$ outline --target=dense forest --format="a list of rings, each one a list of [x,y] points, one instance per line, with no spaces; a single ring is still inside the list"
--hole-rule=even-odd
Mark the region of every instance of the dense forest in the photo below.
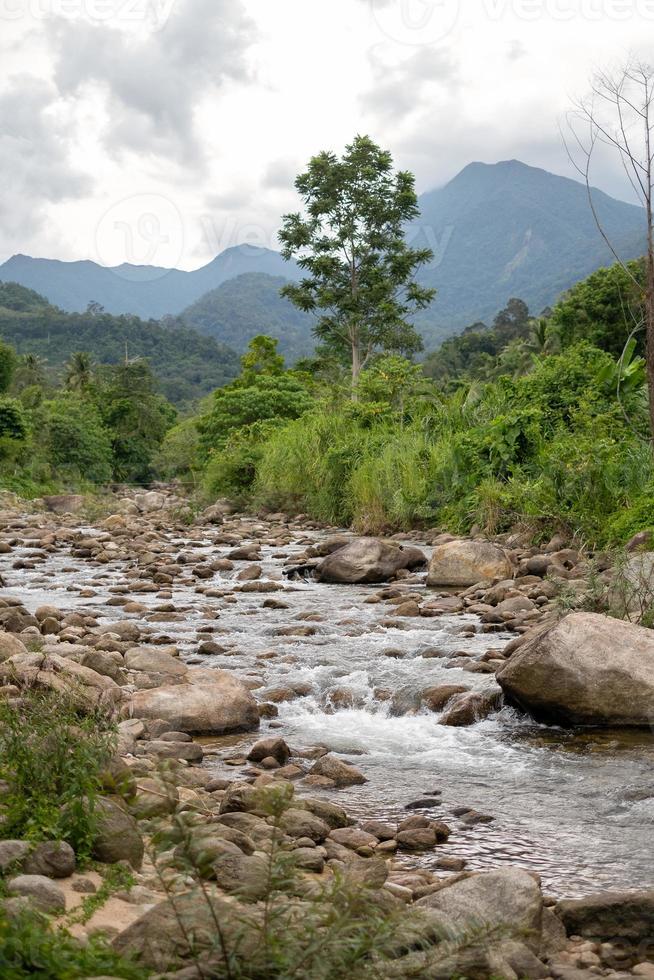
[[[313,318],[295,307],[279,293],[288,280],[281,277],[258,273],[247,273],[229,280],[203,296],[185,310],[173,323],[176,328],[180,326],[194,329],[242,353],[252,338],[263,333],[279,340],[279,351],[291,362],[311,355],[315,347],[315,339],[312,333]]]
[[[20,354],[27,354],[39,358],[45,375],[52,381],[57,381],[65,364],[76,351],[86,351],[98,364],[117,364],[122,361],[146,358],[157,378],[161,392],[172,402],[179,405],[195,400],[235,377],[238,372],[238,357],[231,348],[183,327],[171,331],[156,321],[144,321],[135,316],[107,314],[98,304],[91,303],[86,313],[66,313],[50,304],[40,294],[14,283],[0,283],[0,337]]]

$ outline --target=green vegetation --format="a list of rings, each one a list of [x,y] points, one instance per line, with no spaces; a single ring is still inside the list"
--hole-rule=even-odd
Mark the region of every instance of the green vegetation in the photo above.
[[[101,776],[114,751],[115,729],[109,718],[100,710],[81,713],[74,699],[61,694],[34,689],[23,691],[20,700],[0,699],[0,776],[3,786],[0,802],[2,810],[1,834],[4,839],[65,840],[74,848],[79,862],[90,858],[96,827],[96,804],[101,788]]]
[[[391,154],[379,148],[369,137],[357,136],[341,159],[326,151],[311,159],[307,171],[297,177],[295,185],[304,202],[304,213],[286,214],[280,237],[285,259],[295,259],[305,276],[296,284],[287,284],[280,292],[301,310],[318,314],[315,332],[326,350],[349,359],[353,389],[373,354],[381,349],[409,353],[422,349],[422,341],[410,323],[411,314],[428,307],[437,291],[420,286],[414,278],[417,271],[434,257],[430,248],[410,249],[405,238],[406,223],[420,215],[413,174],[402,171],[394,172]]]
[[[385,532],[425,525],[466,533],[476,526],[489,534],[529,527],[536,538],[561,528],[595,545],[619,544],[644,527],[654,526],[654,467],[650,448],[644,364],[634,338],[617,350],[612,325],[624,311],[621,290],[611,291],[615,269],[597,272],[538,320],[532,320],[524,302],[513,298],[488,330],[477,328],[450,342],[425,364],[425,372],[397,354],[377,354],[361,373],[353,404],[344,365],[336,373],[319,359],[303,365],[310,373],[264,371],[253,383],[242,378],[216,396],[213,407],[200,422],[198,462],[208,496],[228,495],[264,507],[306,513],[330,523],[351,524],[361,531]],[[605,288],[609,299],[602,306],[603,322],[592,302],[592,288]],[[305,393],[285,412],[288,389],[295,391],[300,381]]]
[[[184,405],[194,401],[235,377],[238,372],[238,357],[231,348],[181,326],[171,329],[153,320],[145,321],[131,315],[111,316],[95,303],[84,313],[66,313],[54,307],[36,293],[14,283],[0,283],[0,339],[11,345],[18,354],[27,354],[40,358],[42,373],[50,383],[57,383],[66,369],[66,363],[79,351],[87,352],[93,361],[103,365],[116,365],[125,360],[146,359],[157,379],[161,392],[176,405]],[[0,393],[3,387],[6,356],[0,347]]]
[[[156,382],[146,361],[120,363],[114,366],[97,366],[87,352],[75,352],[64,368],[64,384],[58,387],[51,385],[38,355],[30,354],[19,357],[9,347],[0,350],[0,363],[5,365],[6,394],[0,396],[0,486],[30,496],[62,489],[89,489],[115,481],[143,484],[154,476],[153,463],[166,433],[176,420],[176,409],[156,390]]]
[[[49,928],[43,916],[27,911],[9,915],[0,908],[0,974],[4,980],[21,980],[28,977],[38,977],[42,980],[85,980],[90,977],[115,977],[124,980],[145,980],[149,972],[114,953],[107,941],[100,937],[91,937],[85,945],[80,944],[64,929]]]
[[[278,340],[280,352],[292,363],[302,357],[311,356],[315,347],[315,339],[312,334],[314,317],[297,309],[284,297],[280,295],[280,289],[289,281],[283,277],[257,273],[246,273],[227,281],[204,295],[185,310],[173,322],[207,335],[241,353],[255,336],[265,334]]]
[[[205,412],[197,421],[199,465],[205,467],[204,484],[211,497],[226,495],[243,500],[253,483],[262,444],[267,436],[287,420],[299,418],[313,403],[311,378],[303,373],[284,370],[284,359],[277,352],[277,340],[261,336],[254,338],[242,360],[242,375],[229,385],[216,391]],[[168,452],[169,443],[164,445],[163,451]],[[171,432],[171,440],[177,436]]]

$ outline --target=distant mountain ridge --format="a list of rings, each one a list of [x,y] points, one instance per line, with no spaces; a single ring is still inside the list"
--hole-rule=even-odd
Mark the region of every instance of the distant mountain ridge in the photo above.
[[[19,283],[38,292],[55,305],[69,312],[83,312],[91,301],[97,302],[112,314],[131,314],[147,319],[177,314],[203,295],[225,281],[250,272],[294,278],[296,274],[294,263],[287,263],[276,251],[242,244],[225,250],[205,266],[189,272],[182,270],[124,264],[114,267],[104,267],[90,260],[69,262],[18,255],[13,256],[0,266],[0,281]]]
[[[415,319],[428,348],[474,321],[490,321],[512,296],[522,297],[535,313],[553,303],[564,290],[614,258],[595,226],[584,184],[511,159],[494,164],[471,163],[446,185],[420,196],[421,217],[407,229],[412,244],[428,244],[435,252],[435,261],[418,273],[421,282],[438,290],[435,302]],[[273,250],[243,245],[228,249],[202,268],[190,272],[129,265],[109,269],[89,261],[67,262],[16,255],[0,266],[0,280],[18,282],[46,296],[49,301],[69,311],[83,311],[93,299],[113,314],[130,313],[145,318],[184,315],[184,321],[241,350],[265,320],[265,307],[269,304],[275,332],[288,337],[287,349],[303,343],[305,325],[291,305],[273,304],[269,281],[256,277],[298,278],[299,270]],[[599,218],[623,259],[637,258],[645,249],[645,224],[643,210],[595,190],[594,198]],[[218,289],[229,282],[229,290]]]
[[[599,267],[616,261],[597,228],[590,208],[585,184],[512,160],[495,164],[471,163],[447,184],[420,197],[421,216],[408,232],[414,243],[429,245],[436,253],[436,262],[422,269],[418,277],[424,284],[438,288],[438,295],[432,307],[416,318],[417,326],[429,337],[441,339],[476,321],[490,321],[511,296],[523,298],[534,313],[553,303],[561,293]],[[645,250],[645,218],[642,208],[617,200],[598,190],[592,192],[598,217],[619,254],[626,260],[640,256]]]

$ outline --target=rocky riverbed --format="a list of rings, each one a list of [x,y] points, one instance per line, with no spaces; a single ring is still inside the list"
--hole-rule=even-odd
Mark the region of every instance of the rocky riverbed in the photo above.
[[[142,820],[157,797],[157,765],[170,759],[181,773],[173,810],[202,805],[226,813],[239,786],[289,784],[303,812],[332,820],[308,835],[314,870],[330,861],[385,860],[384,888],[409,904],[446,891],[454,904],[483,901],[456,889],[476,889],[489,873],[498,892],[525,889],[527,906],[543,902],[528,895],[536,873],[547,897],[547,905],[617,889],[646,889],[652,886],[651,836],[654,817],[653,741],[648,721],[654,714],[654,660],[649,631],[583,612],[562,618],[561,594],[578,597],[590,588],[586,558],[561,539],[534,550],[517,536],[496,542],[456,541],[435,532],[382,542],[357,540],[341,530],[321,528],[303,518],[240,516],[219,505],[193,519],[180,501],[157,492],[116,498],[103,516],[91,521],[72,500],[49,503],[59,514],[12,504],[1,513],[0,670],[7,695],[27,677],[51,685],[72,677],[89,700],[112,700],[121,716],[121,754],[141,784]],[[542,964],[513,964],[515,975],[562,976],[572,968],[614,973],[648,959],[632,955],[616,968],[614,948],[601,950],[610,936],[596,923],[573,928],[581,938],[532,949]],[[594,651],[608,672],[592,677]],[[531,680],[544,663],[536,691]]]

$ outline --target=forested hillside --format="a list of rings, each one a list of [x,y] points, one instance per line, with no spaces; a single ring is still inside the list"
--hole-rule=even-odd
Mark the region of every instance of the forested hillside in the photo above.
[[[40,359],[43,373],[56,374],[75,351],[86,351],[98,364],[116,364],[122,361],[146,358],[157,378],[161,390],[172,403],[181,404],[197,399],[230,380],[238,373],[238,357],[232,349],[208,337],[186,328],[171,330],[154,321],[145,321],[133,316],[113,316],[94,305],[84,313],[66,313],[52,306],[35,292],[13,283],[0,283],[0,338],[11,344],[19,354],[30,354]]]
[[[203,296],[183,312],[176,322],[210,336],[240,352],[244,352],[253,336],[264,334],[278,339],[280,352],[291,361],[312,355],[315,345],[312,329],[315,318],[299,310],[280,294],[280,289],[289,280],[260,273],[248,273],[229,280]]]

